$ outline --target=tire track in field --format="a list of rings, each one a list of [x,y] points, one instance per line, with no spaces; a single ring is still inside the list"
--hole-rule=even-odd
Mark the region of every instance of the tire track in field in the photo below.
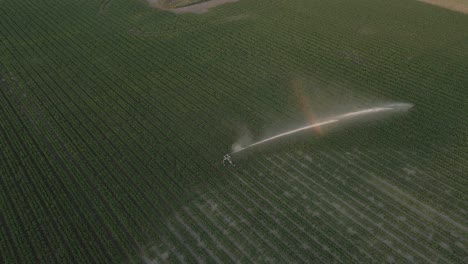
[[[101,0],[99,7],[98,12],[100,15],[104,15],[106,13],[110,6],[113,0]]]

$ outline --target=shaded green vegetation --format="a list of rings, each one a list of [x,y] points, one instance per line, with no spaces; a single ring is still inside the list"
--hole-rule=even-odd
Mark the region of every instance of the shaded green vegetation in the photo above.
[[[226,262],[237,256],[244,261],[265,261],[268,256],[279,262],[322,261],[403,261],[461,263],[467,256],[467,193],[468,139],[466,117],[468,89],[468,16],[413,1],[337,0],[256,1],[244,0],[218,7],[202,15],[178,15],[151,9],[143,1],[22,1],[4,0],[0,6],[0,256],[3,263],[82,262],[105,263],[142,260],[142,255],[159,261],[210,260]],[[412,103],[416,105],[408,115],[342,130],[244,160],[237,169],[222,168],[221,160],[236,139],[239,126],[246,125],[258,139],[276,123],[302,122],[303,114],[291,84],[297,78],[302,78],[305,92],[317,114],[391,101]],[[106,16],[97,15],[104,3]]]

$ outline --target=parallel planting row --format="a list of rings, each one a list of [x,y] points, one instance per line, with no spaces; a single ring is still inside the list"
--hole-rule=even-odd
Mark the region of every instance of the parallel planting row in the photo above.
[[[0,8],[0,103],[0,235],[6,243],[0,243],[0,254],[3,263],[152,261],[161,262],[261,262],[269,260],[279,262],[401,262],[406,261],[456,263],[466,259],[466,179],[461,176],[468,164],[462,148],[466,134],[462,123],[467,67],[463,42],[468,19],[443,13],[404,0],[382,3],[357,0],[346,3],[315,1],[262,1],[244,0],[218,7],[204,15],[176,15],[150,9],[139,1],[48,1],[44,3],[7,1]],[[303,80],[304,96],[312,102],[318,116],[347,101],[353,109],[389,101],[413,102],[416,108],[405,116],[341,130],[274,153],[257,153],[234,167],[222,167],[221,159],[235,141],[239,127],[248,126],[258,140],[278,120],[300,122],[304,116],[293,87],[296,79]],[[393,14],[402,14],[396,21]]]

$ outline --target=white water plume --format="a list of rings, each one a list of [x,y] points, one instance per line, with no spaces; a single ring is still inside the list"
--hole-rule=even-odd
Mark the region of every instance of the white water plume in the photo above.
[[[232,144],[232,150],[233,152],[237,152],[241,150],[247,146],[253,143],[253,139],[249,129],[245,126],[240,130],[240,137],[237,141]]]
[[[265,139],[249,145],[243,145],[235,143],[233,146],[231,154],[239,152],[248,148],[256,146],[267,142],[303,131],[332,124],[335,124],[351,120],[355,118],[374,115],[378,113],[393,113],[409,111],[408,110],[413,107],[413,104],[407,103],[397,103],[393,104],[388,104],[383,106],[370,108],[346,113],[329,118],[323,121],[318,122],[314,124],[306,126],[282,133]]]

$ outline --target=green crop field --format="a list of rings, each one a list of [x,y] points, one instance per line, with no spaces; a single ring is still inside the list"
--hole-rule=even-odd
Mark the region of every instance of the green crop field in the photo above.
[[[178,14],[153,8],[143,0],[1,0],[0,5],[0,263],[266,263],[468,263],[468,15],[413,0],[239,0],[210,8],[208,12]],[[314,131],[299,140],[232,157],[236,166],[223,166],[222,158],[247,129],[255,142],[313,120],[388,103],[409,103],[415,105],[408,112],[346,126]]]
[[[186,6],[188,6],[202,2],[208,1],[206,0],[150,0],[149,3],[153,2],[157,4],[156,6],[160,6],[164,8],[170,9],[174,9]]]

